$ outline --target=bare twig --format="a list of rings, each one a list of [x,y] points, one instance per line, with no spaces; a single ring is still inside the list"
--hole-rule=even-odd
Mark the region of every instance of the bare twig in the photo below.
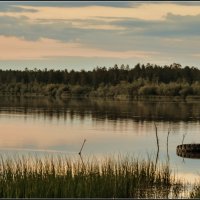
[[[157,152],[156,159],[155,167],[156,169],[157,165],[159,154],[159,141],[158,137],[157,128],[156,124],[154,123],[156,134],[157,148]]]
[[[157,150],[156,159],[155,165],[155,169],[157,169],[157,164],[159,156],[159,150]]]
[[[80,150],[78,154],[79,154],[82,164],[84,170],[85,169],[85,165],[82,158],[82,153],[81,155],[82,151],[82,150],[86,141],[86,139],[84,139],[83,143]]]
[[[81,156],[82,150],[86,141],[86,139],[84,139],[82,146],[78,154]]]
[[[183,145],[184,140],[187,134],[186,132],[184,135],[183,133],[182,144]]]
[[[167,156],[169,162],[169,157],[168,144],[169,139],[170,129],[168,129],[167,142]]]
[[[182,144],[183,145],[184,140],[187,134],[186,132],[184,135],[183,133]],[[182,162],[184,163],[185,162],[184,157],[183,158]]]
[[[159,151],[159,141],[158,137],[157,128],[156,124],[154,123],[156,134],[156,139],[158,151]]]

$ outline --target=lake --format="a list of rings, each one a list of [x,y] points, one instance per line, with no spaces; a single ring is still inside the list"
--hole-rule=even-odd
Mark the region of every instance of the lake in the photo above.
[[[141,159],[150,157],[156,160],[157,148],[155,129],[157,125],[160,150],[158,156],[159,162],[165,162],[168,160],[173,171],[179,174],[178,176],[192,182],[199,178],[199,172],[200,160],[194,159],[183,158],[176,155],[176,146],[182,143],[183,135],[186,134],[184,143],[200,143],[200,102],[196,101],[184,102],[186,101],[152,101],[123,101],[109,100],[87,99],[60,99],[44,97],[1,97],[0,98],[0,151],[2,155],[10,155],[36,154],[42,156],[47,154],[53,155],[57,154],[71,156],[77,156],[84,139],[87,139],[82,151],[82,156],[94,156],[99,157],[103,156],[128,155],[133,155]],[[167,139],[168,131],[170,131],[167,147]]]

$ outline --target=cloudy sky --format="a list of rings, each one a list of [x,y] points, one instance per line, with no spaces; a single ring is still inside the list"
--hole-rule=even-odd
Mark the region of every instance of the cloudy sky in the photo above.
[[[100,66],[104,66],[111,67],[115,64],[129,64],[131,68],[138,63],[170,64],[175,62],[179,64],[199,67],[200,53],[200,2],[136,2],[131,1],[111,2],[71,2],[0,2],[0,69],[22,69],[27,68],[31,69],[35,68],[62,69],[73,69],[77,70],[84,69],[88,70]]]

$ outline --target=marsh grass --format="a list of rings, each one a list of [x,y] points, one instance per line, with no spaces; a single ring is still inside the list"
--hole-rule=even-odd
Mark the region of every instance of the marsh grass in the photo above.
[[[112,197],[129,198],[127,197],[142,198],[162,198],[179,197],[183,186],[184,185],[173,176],[167,164],[157,165],[151,160],[141,160],[128,157],[109,158],[109,157],[99,160],[95,158],[90,158],[84,159],[84,164],[78,159],[57,156],[53,157],[38,158],[37,156],[31,157],[12,157],[14,158],[1,157],[0,164],[0,197],[3,198],[49,198],[69,198],[71,197],[76,198],[80,197],[83,198],[102,197],[107,198]]]
[[[192,188],[190,194],[190,198],[195,198],[199,199],[200,197],[200,181],[199,180],[195,182],[196,183],[192,185]]]

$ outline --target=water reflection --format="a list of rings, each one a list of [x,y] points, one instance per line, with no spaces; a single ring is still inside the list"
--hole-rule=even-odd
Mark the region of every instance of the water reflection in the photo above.
[[[135,101],[131,102],[125,101],[100,100],[88,99],[70,99],[52,98],[42,97],[38,98],[12,97],[0,97],[0,112],[12,113],[12,114],[16,113],[31,114],[38,115],[50,118],[54,117],[67,119],[65,118],[69,117],[73,120],[77,114],[82,121],[86,117],[91,117],[97,120],[105,120],[107,119],[115,121],[122,120],[131,119],[135,121],[170,121],[174,122],[181,121],[200,121],[200,102],[173,102],[165,101],[159,102],[151,101],[153,102],[141,101]]]
[[[200,153],[195,152],[185,153],[181,152],[183,153],[177,153],[177,155],[183,158],[187,158],[196,159],[200,159]]]
[[[77,156],[84,139],[88,139],[82,152],[84,156],[88,155],[101,156],[117,154],[130,154],[137,157],[146,158],[145,156],[155,157],[155,162],[169,160],[176,170],[177,165],[179,170],[183,174],[195,174],[199,169],[200,160],[187,160],[183,163],[181,157],[177,156],[176,151],[177,145],[181,143],[183,133],[188,133],[186,140],[189,143],[198,142],[200,125],[200,102],[184,102],[154,101],[150,102],[144,101],[120,101],[87,99],[61,99],[42,97],[33,98],[11,97],[0,97],[0,152],[19,152],[20,154],[26,152],[33,152],[67,154],[72,154]],[[159,142],[159,151],[158,151],[155,132],[155,123],[156,123]]]

